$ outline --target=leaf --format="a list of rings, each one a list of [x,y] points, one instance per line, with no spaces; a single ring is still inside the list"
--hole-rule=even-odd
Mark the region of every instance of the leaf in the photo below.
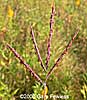
[[[87,86],[84,82],[84,86],[83,87],[86,92],[87,92]]]
[[[1,49],[0,52],[1,52],[4,59],[8,60],[8,59],[5,54],[4,51],[3,53]]]
[[[13,96],[18,92],[19,88],[17,89],[14,91],[13,91],[11,95]]]
[[[84,99],[86,99],[86,94],[84,89],[81,89],[81,93],[83,94]]]
[[[1,86],[0,89],[0,91],[4,90],[4,87]]]
[[[0,93],[0,97],[4,97],[4,95]]]
[[[7,86],[2,82],[0,82],[0,86],[1,84],[4,88],[5,87]]]
[[[5,62],[4,62],[1,60],[0,64],[3,66],[5,66]]]

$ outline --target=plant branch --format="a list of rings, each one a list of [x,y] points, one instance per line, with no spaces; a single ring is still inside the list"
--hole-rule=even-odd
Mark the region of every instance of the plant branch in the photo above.
[[[50,18],[50,29],[48,42],[47,51],[46,64],[46,70],[48,68],[48,64],[50,59],[50,49],[52,37],[53,29],[54,18],[55,10],[54,3],[52,6],[52,10]]]
[[[36,74],[30,66],[30,65],[27,64],[23,59],[16,51],[14,48],[12,48],[8,43],[7,46],[14,54],[20,61],[20,63],[22,63],[25,67],[35,78],[37,80],[41,83],[42,83],[42,81],[40,77]]]
[[[79,31],[80,30],[77,30],[71,40],[66,47],[63,52],[57,60],[53,66],[48,73],[46,77],[46,82],[47,80],[51,74],[53,70],[59,63],[63,57],[65,55],[72,45],[72,43],[77,35]]]
[[[35,49],[38,57],[38,59],[40,62],[40,64],[44,70],[45,72],[46,70],[46,69],[43,63],[39,50],[37,46],[36,40],[35,39],[34,32],[32,28],[33,27],[30,27],[30,31],[32,38],[34,46]]]

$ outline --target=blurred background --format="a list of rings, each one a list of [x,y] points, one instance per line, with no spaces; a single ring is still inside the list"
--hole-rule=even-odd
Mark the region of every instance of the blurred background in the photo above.
[[[41,88],[41,87],[35,80],[32,76],[24,67],[9,49],[6,48],[6,43],[9,43],[12,47],[16,49],[17,51],[25,60],[40,76],[44,81],[46,75],[43,71],[38,61],[38,59],[34,49],[34,47],[30,33],[30,25],[32,24],[35,33],[35,37],[44,63],[45,64],[46,57],[47,51],[47,41],[49,36],[50,24],[49,26],[51,12],[52,0],[0,0],[0,100],[20,100],[20,94],[28,94],[32,93],[36,94],[40,92],[39,88]],[[47,83],[48,87],[48,95],[50,94],[69,95],[69,99],[67,100],[87,100],[87,21],[86,23],[87,15],[87,0],[54,0],[55,4],[55,15],[53,31],[53,35],[51,45],[51,56],[49,64],[48,71],[54,64],[54,63],[59,56],[61,54],[73,35],[76,31],[77,28],[79,28],[79,33],[74,41],[72,46],[69,51],[63,58],[60,63],[58,67],[56,67],[54,71],[51,75]],[[39,99],[35,99],[33,100],[37,100]],[[58,100],[60,99],[56,99],[54,100]]]

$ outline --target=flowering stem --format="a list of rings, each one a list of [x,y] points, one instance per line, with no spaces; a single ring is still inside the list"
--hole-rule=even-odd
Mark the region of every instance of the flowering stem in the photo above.
[[[57,60],[53,66],[48,73],[46,77],[46,82],[47,80],[51,74],[53,70],[55,67],[56,66],[57,66],[65,54],[66,54],[68,50],[68,48],[69,50],[72,45],[72,43],[77,35],[79,31],[80,30],[77,30],[71,40],[66,47],[63,52]]]
[[[41,83],[43,83],[41,79],[33,70],[30,66],[30,65],[27,64],[23,59],[16,51],[14,48],[12,48],[8,43],[7,46],[14,54],[20,61],[20,63],[22,63],[25,67],[28,71],[29,69],[29,72],[34,76],[32,77],[36,77],[34,78],[39,81]]]
[[[48,42],[47,52],[46,63],[46,70],[48,68],[48,64],[50,59],[50,50],[51,42],[52,38],[53,28],[54,19],[55,9],[54,5],[52,5],[52,10],[50,18],[50,30]]]
[[[39,60],[41,65],[45,72],[46,70],[46,69],[43,63],[39,50],[37,46],[37,45],[34,34],[32,27],[30,27],[30,33],[31,33],[34,46],[35,49],[38,57],[38,61]]]

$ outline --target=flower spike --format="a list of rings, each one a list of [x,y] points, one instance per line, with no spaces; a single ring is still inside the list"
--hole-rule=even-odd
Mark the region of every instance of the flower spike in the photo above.
[[[36,80],[43,84],[42,80],[41,79],[33,70],[30,66],[30,65],[25,62],[22,57],[18,54],[14,48],[12,48],[8,43],[7,46],[14,54],[20,61],[25,67],[28,71],[29,70],[30,73],[34,76]]]
[[[44,70],[45,72],[46,70],[46,69],[43,63],[39,50],[37,46],[36,40],[35,39],[34,32],[32,28],[32,25],[30,28],[30,31],[32,38],[34,46],[35,49],[38,57],[38,61],[39,60],[41,65]]]
[[[48,64],[50,59],[50,49],[52,37],[53,29],[54,17],[55,11],[55,7],[53,2],[52,6],[52,10],[50,18],[50,29],[48,42],[47,48],[47,52],[46,63],[46,70],[48,68]]]
[[[72,45],[72,43],[76,37],[79,31],[80,30],[77,30],[71,40],[66,47],[63,52],[57,60],[53,66],[48,73],[46,77],[46,81],[48,79],[54,69],[59,63],[63,57],[65,55]]]

